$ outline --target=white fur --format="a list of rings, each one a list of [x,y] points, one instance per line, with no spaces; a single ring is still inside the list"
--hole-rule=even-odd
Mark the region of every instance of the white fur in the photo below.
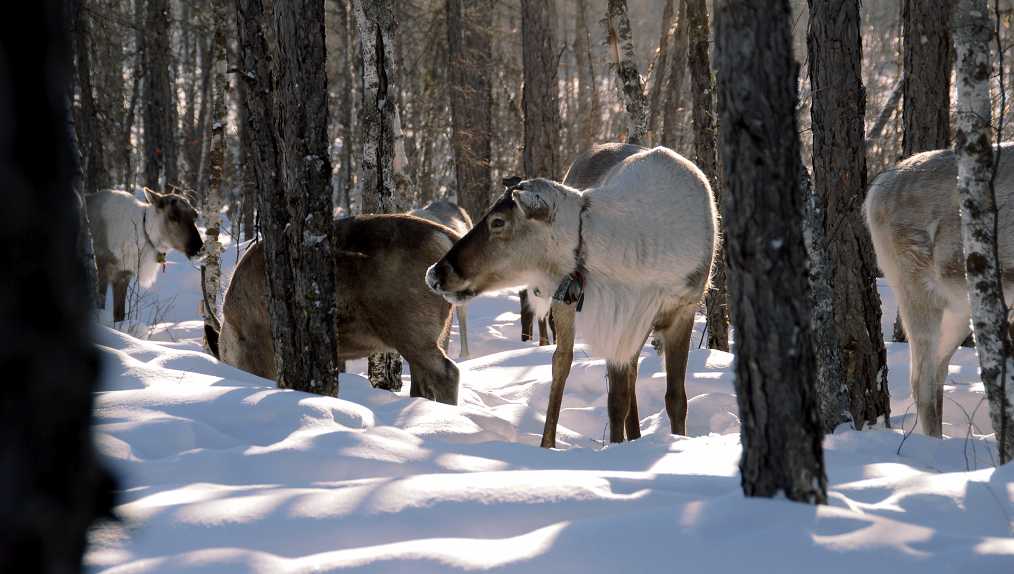
[[[105,244],[97,247],[110,251],[117,260],[118,270],[131,272],[136,275],[141,286],[147,288],[153,284],[157,276],[158,265],[157,256],[159,252],[167,252],[172,247],[163,239],[162,222],[153,205],[137,200],[133,195],[123,191],[110,191],[101,205],[99,216],[105,231]],[[147,211],[147,218],[143,217]]]
[[[914,155],[878,176],[870,188],[863,208],[879,265],[894,292],[910,344],[910,383],[917,405],[918,417],[925,433],[939,436],[942,431],[942,413],[938,411],[935,399],[942,389],[950,357],[970,331],[970,309],[966,282],[964,277],[956,163],[952,150],[937,150]],[[998,245],[1002,269],[1014,269],[1014,165],[1012,145],[1005,142],[996,181],[996,196],[999,213]],[[1006,301],[1010,303],[1014,294],[1014,285],[1008,281],[1004,286]]]
[[[546,247],[552,252],[543,255],[549,262],[547,268],[527,279],[527,285],[538,288],[543,297],[533,299],[533,308],[545,311],[545,304],[561,280],[574,269],[574,250],[578,242],[578,221],[583,201],[589,202],[582,226],[586,271],[585,298],[582,312],[577,314],[577,326],[595,354],[615,362],[625,362],[637,353],[658,312],[666,307],[696,303],[702,294],[699,289],[688,286],[686,278],[711,262],[716,242],[717,216],[711,189],[704,174],[688,160],[665,148],[655,148],[631,156],[609,173],[601,186],[580,192],[555,183],[552,191],[543,186],[518,194],[535,193],[539,199],[527,198],[526,205],[539,205],[539,200],[548,203],[552,212],[552,243]],[[709,266],[703,272],[710,275]]]

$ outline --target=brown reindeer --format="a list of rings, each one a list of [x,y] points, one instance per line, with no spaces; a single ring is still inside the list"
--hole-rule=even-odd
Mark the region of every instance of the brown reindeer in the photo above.
[[[460,236],[464,236],[471,228],[473,223],[467,212],[457,204],[444,200],[438,200],[428,203],[425,207],[409,211],[411,215],[432,221],[450,228]],[[459,360],[466,359],[470,356],[468,341],[468,325],[467,305],[456,305],[455,310],[459,326],[460,342]]]
[[[409,362],[411,371],[411,395],[456,405],[458,392],[458,369],[446,355],[446,341],[451,319],[451,305],[427,289],[423,279],[427,267],[442,256],[460,236],[449,228],[409,215],[365,215],[340,219],[335,222],[336,244],[339,250],[336,267],[337,285],[347,306],[347,313],[338,326],[339,347],[337,357],[341,360],[361,358],[371,353],[396,351]],[[258,243],[250,247],[238,264],[224,298],[220,334],[207,327],[208,339],[213,352],[225,363],[267,378],[275,378],[274,355],[267,301],[266,267],[262,245]]]
[[[574,324],[577,319],[594,353],[606,356],[609,390],[610,441],[617,442],[641,436],[633,389],[636,379],[637,359],[649,332],[654,329],[663,341],[667,377],[666,406],[673,434],[686,434],[687,401],[684,376],[695,311],[707,287],[717,239],[716,211],[708,180],[691,162],[664,148],[649,150],[625,144],[606,144],[582,154],[570,168],[564,184],[538,179],[513,184],[477,225],[426,273],[429,287],[457,304],[485,291],[527,283],[540,315],[546,315],[550,295],[557,332],[557,347],[553,359],[553,380],[542,446],[553,447],[565,382],[573,359]]]

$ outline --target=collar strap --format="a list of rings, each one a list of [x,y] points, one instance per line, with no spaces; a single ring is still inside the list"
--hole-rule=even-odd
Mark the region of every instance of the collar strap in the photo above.
[[[588,197],[582,197],[582,203],[579,215],[578,234],[578,242],[574,252],[575,267],[573,272],[564,277],[553,296],[553,299],[568,304],[578,303],[575,311],[579,312],[583,309],[585,276],[586,271],[585,262],[585,247],[583,237],[583,221],[590,202]]]
[[[147,209],[145,207],[142,218],[142,230],[147,244],[156,254],[156,262],[163,264],[166,262],[166,253],[158,250],[155,244],[152,240],[147,229]]]

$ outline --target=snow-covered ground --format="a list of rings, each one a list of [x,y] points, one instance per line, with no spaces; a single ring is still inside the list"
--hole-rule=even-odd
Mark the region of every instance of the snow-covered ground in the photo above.
[[[273,383],[229,367],[200,352],[198,273],[176,253],[148,297],[164,322],[149,328],[134,324],[132,332],[156,340],[141,340],[101,325],[96,335],[103,354],[104,386],[96,401],[96,442],[122,483],[118,511],[123,521],[95,529],[86,562],[94,572],[436,572],[482,570],[529,572],[846,572],[1014,572],[1014,465],[992,468],[994,444],[973,351],[961,349],[953,359],[945,397],[945,440],[902,434],[915,424],[907,382],[907,346],[888,343],[894,430],[840,431],[824,440],[831,504],[820,507],[741,496],[738,475],[739,440],[730,353],[693,349],[687,372],[690,438],[669,436],[663,403],[664,369],[650,345],[643,350],[637,391],[644,439],[607,446],[605,367],[579,344],[565,396],[557,451],[538,448],[550,383],[550,348],[521,342],[517,297],[507,292],[479,298],[470,307],[471,360],[461,362],[460,406],[454,407],[411,398],[399,395],[372,389],[360,374],[343,375],[339,399],[275,389]],[[894,316],[893,298],[884,286],[885,332]],[[231,246],[224,263],[234,265],[236,249]],[[350,364],[351,374],[364,370],[360,361]],[[696,347],[704,322],[700,319],[693,341]]]

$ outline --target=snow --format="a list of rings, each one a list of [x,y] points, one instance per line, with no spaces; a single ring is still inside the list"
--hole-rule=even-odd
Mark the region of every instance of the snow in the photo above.
[[[108,311],[95,329],[103,360],[104,384],[96,399],[95,439],[104,458],[120,478],[119,522],[95,528],[86,560],[91,572],[453,572],[457,571],[564,572],[671,572],[703,564],[708,572],[831,572],[890,571],[1008,573],[1014,570],[1014,464],[993,468],[994,443],[973,350],[961,349],[952,361],[945,399],[945,440],[931,439],[911,430],[915,422],[907,380],[907,346],[888,342],[893,430],[851,431],[841,428],[824,442],[829,482],[829,504],[821,507],[741,496],[737,464],[740,450],[730,353],[694,349],[688,361],[689,437],[671,437],[664,409],[664,369],[650,345],[642,351],[637,393],[643,439],[607,446],[605,366],[579,343],[565,395],[556,451],[538,448],[551,378],[551,348],[521,342],[518,298],[508,291],[478,298],[469,306],[472,360],[462,362],[459,407],[408,398],[408,377],[402,395],[372,389],[361,374],[343,374],[339,399],[276,389],[271,381],[238,371],[201,352],[198,273],[176,252],[148,297],[153,301],[176,300],[153,327],[142,320],[123,327],[153,340],[144,340],[109,328]],[[886,334],[894,317],[894,300],[882,285]],[[363,373],[364,360],[349,363],[350,373]],[[234,249],[222,261],[227,270],[235,264]],[[699,317],[692,343],[696,346],[704,323]],[[450,356],[457,355],[456,328]]]

